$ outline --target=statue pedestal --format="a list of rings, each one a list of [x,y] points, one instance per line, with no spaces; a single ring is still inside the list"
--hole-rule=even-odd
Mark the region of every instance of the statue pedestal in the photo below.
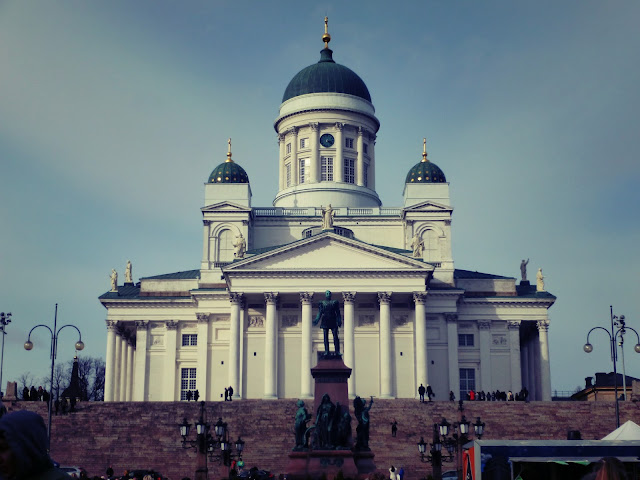
[[[345,477],[357,478],[365,476],[376,470],[373,462],[374,454],[370,452],[355,452],[350,449],[342,450],[311,450],[305,451],[295,451],[290,453],[287,468],[287,477],[295,479],[318,479],[324,475],[328,478],[335,477],[340,470]],[[314,399],[312,423],[316,419],[316,413],[324,395],[328,394],[332,402],[337,405],[339,403],[342,409],[351,411],[348,394],[348,380],[352,370],[344,364],[341,356],[332,356],[322,358],[315,367],[310,370],[315,382]],[[352,429],[354,433],[358,421],[352,421]],[[354,438],[350,437],[348,444],[352,448]]]

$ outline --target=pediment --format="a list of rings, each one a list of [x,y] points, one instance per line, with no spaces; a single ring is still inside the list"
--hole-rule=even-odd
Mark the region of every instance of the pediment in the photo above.
[[[225,273],[239,273],[245,271],[306,271],[355,271],[359,272],[374,271],[405,271],[410,272],[422,271],[426,273],[433,271],[434,267],[417,259],[331,233],[325,233],[277,248],[267,252],[238,261],[224,268]]]
[[[232,202],[221,202],[214,204],[201,208],[202,213],[209,212],[214,212],[218,213],[225,212],[230,212],[234,213],[243,212],[251,212],[251,208],[246,207]]]
[[[442,204],[436,202],[430,201],[426,201],[411,206],[404,209],[404,213],[423,212],[447,212],[452,211],[451,206]]]

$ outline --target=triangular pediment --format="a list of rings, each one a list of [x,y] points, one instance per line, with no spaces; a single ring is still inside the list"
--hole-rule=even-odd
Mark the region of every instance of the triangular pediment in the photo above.
[[[251,212],[251,208],[246,207],[232,202],[221,202],[214,204],[201,208],[201,212],[214,212],[218,213],[225,212],[230,212],[234,213],[241,212]]]
[[[431,201],[425,201],[406,208],[404,210],[405,213],[420,212],[447,212],[452,211],[452,207],[450,206]]]
[[[404,271],[424,271],[425,273],[433,271],[434,266],[408,256],[337,235],[332,233],[325,233],[290,244],[238,261],[225,267],[224,271],[229,273],[260,270],[265,271]]]

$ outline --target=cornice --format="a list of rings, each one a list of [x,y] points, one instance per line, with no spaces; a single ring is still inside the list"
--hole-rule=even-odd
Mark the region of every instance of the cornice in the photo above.
[[[554,304],[554,300],[548,300],[536,298],[508,297],[495,298],[487,297],[474,297],[470,298],[461,298],[461,304],[466,305],[486,305],[507,307],[516,308],[525,308],[540,307],[549,308]]]
[[[321,278],[330,275],[337,275],[342,277],[369,278],[373,276],[378,276],[387,278],[392,277],[402,278],[411,277],[425,277],[432,273],[428,270],[365,270],[358,269],[348,270],[344,269],[338,270],[303,270],[273,270],[235,270],[224,272],[228,275],[239,276],[254,278],[284,277],[305,278]]]
[[[192,297],[184,297],[179,299],[171,298],[154,297],[147,299],[136,298],[134,299],[110,299],[101,301],[103,305],[107,309],[116,307],[119,308],[147,308],[151,307],[158,308],[191,308],[196,306],[196,303]]]

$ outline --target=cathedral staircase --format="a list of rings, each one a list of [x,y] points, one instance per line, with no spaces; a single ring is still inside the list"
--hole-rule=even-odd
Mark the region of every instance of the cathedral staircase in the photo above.
[[[194,449],[182,449],[178,426],[185,417],[192,425],[199,416],[199,405],[195,402],[86,402],[78,404],[76,412],[52,417],[51,457],[65,465],[83,466],[90,475],[102,475],[110,464],[119,475],[126,469],[153,468],[172,480],[180,480],[184,477],[194,478],[196,459]],[[486,425],[484,439],[499,439],[566,440],[568,431],[579,430],[584,440],[600,439],[615,428],[615,403],[609,402],[464,402],[464,414],[471,423],[479,416]],[[457,402],[420,403],[416,400],[375,400],[371,413],[370,446],[374,454],[376,467],[388,477],[388,466],[404,467],[407,479],[420,479],[431,473],[431,465],[420,461],[417,446],[421,436],[430,443],[434,424],[444,417],[452,423],[460,419]],[[208,421],[212,425],[220,416],[227,423],[233,442],[240,434],[245,442],[245,468],[256,466],[276,474],[285,473],[289,453],[294,445],[293,421],[296,408],[294,399],[281,400],[249,400],[207,403]],[[630,420],[640,423],[640,404],[633,402],[620,402],[620,423]],[[38,412],[46,419],[46,404],[42,402],[14,402],[7,405],[9,411],[26,409]],[[226,467],[214,463],[210,468],[209,478],[220,479],[227,475]],[[397,437],[391,437],[391,422],[398,421]],[[443,470],[455,469],[454,463],[444,463]]]

